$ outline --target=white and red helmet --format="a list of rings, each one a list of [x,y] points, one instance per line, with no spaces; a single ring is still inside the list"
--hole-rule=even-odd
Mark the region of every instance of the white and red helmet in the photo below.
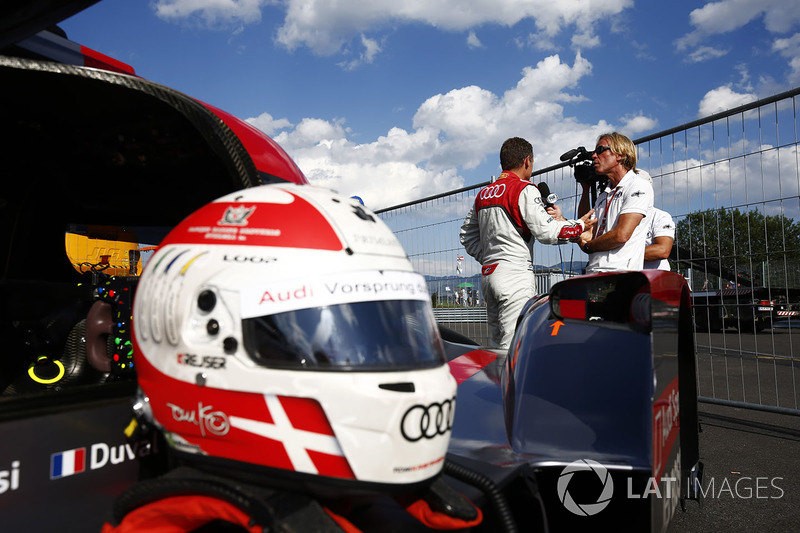
[[[195,461],[213,461],[271,475],[297,473],[301,481],[334,480],[402,487],[427,481],[440,472],[448,445],[455,406],[456,386],[446,363],[424,278],[413,270],[407,255],[389,228],[377,216],[354,200],[308,185],[278,184],[246,189],[223,197],[194,212],[170,233],[147,264],[138,285],[133,309],[134,359],[140,388],[150,417],[163,432],[170,447]]]

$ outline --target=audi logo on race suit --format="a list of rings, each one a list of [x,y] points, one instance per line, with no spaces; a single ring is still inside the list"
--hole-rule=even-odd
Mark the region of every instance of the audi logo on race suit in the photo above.
[[[409,408],[405,413],[401,421],[401,432],[404,438],[412,443],[424,439],[432,439],[440,435],[444,435],[452,429],[455,410],[455,397],[441,403],[435,402],[426,406],[417,404]]]
[[[503,182],[499,184],[491,185],[484,188],[479,192],[478,197],[483,200],[494,198],[498,198],[502,197],[506,190],[506,186]]]

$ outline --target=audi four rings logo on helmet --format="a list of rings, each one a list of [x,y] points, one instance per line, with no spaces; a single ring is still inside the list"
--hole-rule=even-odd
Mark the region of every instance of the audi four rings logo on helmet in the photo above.
[[[480,199],[500,198],[504,194],[506,190],[506,186],[504,183],[500,183],[483,188],[478,195]]]
[[[452,429],[455,407],[455,397],[439,403],[435,402],[426,406],[419,404],[410,407],[403,416],[401,422],[401,433],[405,439],[411,442],[416,442],[423,438],[432,439],[440,435],[444,435]]]

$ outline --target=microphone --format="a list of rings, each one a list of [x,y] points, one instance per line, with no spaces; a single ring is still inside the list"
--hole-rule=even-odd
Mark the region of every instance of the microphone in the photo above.
[[[577,147],[579,148],[572,149],[566,152],[560,156],[560,160],[562,161],[566,161],[570,160],[580,153],[585,150],[583,147]]]
[[[558,199],[558,197],[555,193],[551,193],[548,185],[544,182],[540,182],[537,186],[540,192],[545,208],[552,207]]]

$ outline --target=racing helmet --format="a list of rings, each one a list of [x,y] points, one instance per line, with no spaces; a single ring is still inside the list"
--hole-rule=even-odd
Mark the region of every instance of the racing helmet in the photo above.
[[[389,227],[359,202],[310,185],[271,184],[228,194],[194,212],[168,234],[146,265],[137,288],[133,309],[134,362],[140,387],[138,412],[162,432],[172,452],[185,461],[299,481],[306,487],[329,481],[370,490],[401,489],[428,482],[442,470],[454,415],[456,387],[445,358],[424,278],[414,271],[405,252]]]

